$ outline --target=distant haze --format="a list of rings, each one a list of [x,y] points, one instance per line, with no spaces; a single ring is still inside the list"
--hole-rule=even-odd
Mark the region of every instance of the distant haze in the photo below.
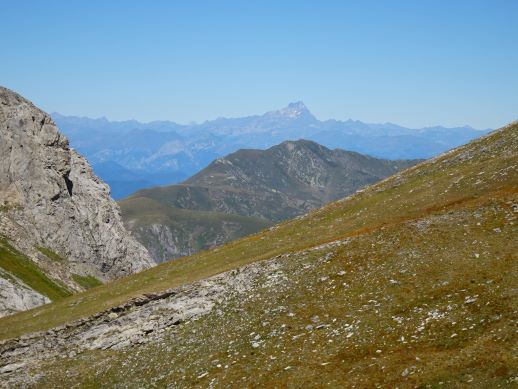
[[[406,128],[392,123],[372,124],[356,121],[318,120],[302,101],[289,103],[285,108],[258,115],[228,119],[222,118],[194,125],[182,125],[168,121],[157,121],[146,123],[131,121],[112,122],[105,119],[69,117],[54,113],[52,116],[60,128],[69,138],[72,146],[85,155],[92,164],[96,173],[111,186],[114,199],[122,198],[141,188],[180,182],[202,169],[215,159],[243,148],[265,149],[287,140],[309,139],[331,148],[340,148],[386,159],[402,159],[429,158],[484,134],[488,130],[476,130],[470,127],[460,127],[454,128],[434,127],[419,129]]]

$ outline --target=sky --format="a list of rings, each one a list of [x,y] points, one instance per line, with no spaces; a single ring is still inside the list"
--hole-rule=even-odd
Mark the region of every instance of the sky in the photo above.
[[[54,1],[0,0],[3,44],[0,54],[0,84],[20,93],[46,111],[79,116],[106,117],[112,120],[136,119],[141,121],[172,120],[180,123],[199,122],[220,117],[240,117],[282,108],[290,102],[302,100],[318,119],[353,119],[374,123],[391,122],[414,128],[434,125],[457,126],[466,124],[478,128],[496,128],[518,118],[518,1],[491,0],[349,1],[268,1],[176,1],[98,0]]]

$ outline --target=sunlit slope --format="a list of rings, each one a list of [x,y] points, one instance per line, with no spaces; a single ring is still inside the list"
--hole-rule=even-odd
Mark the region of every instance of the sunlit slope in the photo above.
[[[47,276],[44,271],[35,263],[21,253],[9,244],[8,240],[0,235],[0,277],[10,277],[16,283],[16,277],[35,291],[53,300],[58,300],[72,294],[65,286]],[[52,255],[53,251],[46,250],[47,255]]]
[[[518,246],[513,205],[518,201],[516,193],[502,192],[477,201],[472,201],[417,219],[392,224],[315,249],[306,250],[275,260],[276,265],[259,275],[247,292],[230,295],[207,316],[172,327],[147,344],[113,350],[86,351],[74,358],[60,359],[60,365],[50,360],[30,372],[34,375],[46,374],[37,384],[44,388],[55,382],[91,387],[141,387],[170,385],[174,387],[290,387],[294,388],[323,387],[401,387],[494,388],[514,387],[518,382],[518,276]]]
[[[298,219],[281,224],[273,228],[213,250],[156,267],[136,275],[119,280],[34,310],[0,320],[0,338],[8,338],[32,331],[46,329],[111,307],[143,293],[162,290],[193,281],[255,261],[272,257],[283,253],[294,252],[339,239],[380,232],[385,228],[397,228],[403,222],[479,206],[492,201],[504,202],[510,210],[518,189],[518,126],[514,124],[428,162],[420,164],[344,200],[338,201]],[[448,233],[446,229],[439,234],[448,243]],[[456,250],[458,243],[450,248]]]

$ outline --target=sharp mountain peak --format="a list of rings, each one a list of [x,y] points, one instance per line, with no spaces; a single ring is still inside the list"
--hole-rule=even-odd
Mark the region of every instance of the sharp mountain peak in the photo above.
[[[308,118],[314,118],[314,117],[305,104],[302,101],[290,102],[286,107],[285,107],[275,111],[266,112],[265,116],[273,116],[287,118],[291,119]]]

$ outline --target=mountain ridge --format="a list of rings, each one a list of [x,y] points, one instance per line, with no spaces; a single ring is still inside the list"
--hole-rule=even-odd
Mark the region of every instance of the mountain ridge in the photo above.
[[[219,118],[201,123],[186,125],[165,121],[142,123],[135,121],[115,122],[68,117],[56,114],[54,119],[70,138],[72,144],[87,157],[95,169],[97,165],[109,161],[117,163],[153,185],[165,185],[177,183],[203,169],[213,160],[243,148],[254,148],[265,149],[290,139],[309,139],[330,148],[340,148],[386,159],[405,159],[428,158],[480,136],[488,131],[462,127],[444,130],[438,127],[423,129],[412,129],[392,124],[370,124],[355,120],[340,121],[332,119],[322,120],[316,119],[302,102],[294,102],[281,109],[239,118]],[[100,176],[108,182],[119,199],[131,194],[134,187],[127,182],[115,182],[110,172],[99,170]],[[157,143],[152,147],[143,134],[153,136]]]
[[[518,302],[516,297],[518,184],[518,126],[513,124],[480,139],[419,164],[331,204],[241,240],[193,256],[168,263],[56,303],[22,314],[0,320],[0,338],[9,339],[0,344],[0,354],[6,363],[0,372],[6,383],[21,385],[28,382],[44,386],[58,381],[73,385],[116,385],[130,380],[137,385],[216,386],[377,387],[381,386],[416,387],[508,387],[515,384],[518,370],[516,322]]]
[[[311,140],[284,141],[266,150],[242,149],[213,161],[204,169],[180,184],[143,189],[120,201],[124,222],[137,239],[146,246],[157,262],[191,254],[258,231],[280,221],[295,217],[326,203],[351,194],[359,188],[377,181],[418,162],[417,160],[403,161],[387,161],[339,149],[331,150]],[[209,220],[206,212],[212,212]]]

